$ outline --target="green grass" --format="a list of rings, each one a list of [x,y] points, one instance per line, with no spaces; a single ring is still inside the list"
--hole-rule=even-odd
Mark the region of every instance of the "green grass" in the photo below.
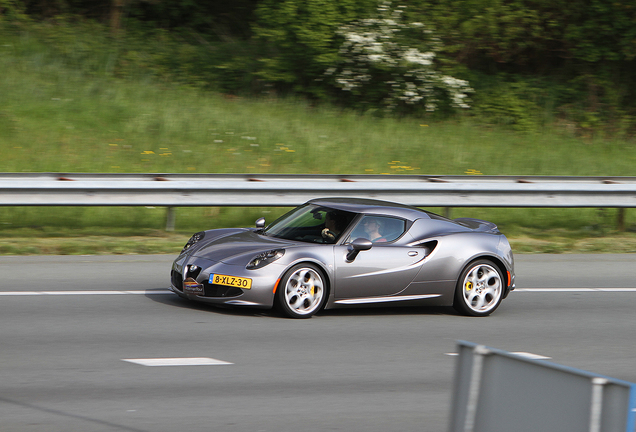
[[[23,231],[24,237],[12,236],[0,240],[0,255],[39,255],[44,254],[67,255],[124,254],[171,254],[176,256],[188,239],[190,235],[160,232],[141,232],[145,235],[122,235],[116,232],[97,235],[91,234],[54,237],[42,236]],[[599,237],[587,237],[577,238],[570,233],[556,230],[551,232],[546,232],[538,239],[532,232],[528,235],[510,238],[511,245],[515,254],[534,253],[551,253],[555,254],[572,253],[636,253],[636,233],[609,234]]]
[[[636,164],[636,143],[632,141],[605,140],[587,141],[552,130],[531,134],[481,127],[467,116],[460,120],[434,123],[424,119],[364,116],[330,107],[315,107],[303,101],[270,98],[256,99],[229,98],[216,94],[154,80],[141,76],[116,79],[112,74],[78,70],[72,62],[59,60],[50,49],[29,37],[10,36],[0,31],[0,170],[24,172],[152,172],[315,173],[460,174],[477,171],[484,174],[537,175],[633,175]]]
[[[64,55],[59,55],[59,48],[38,40],[38,32],[17,35],[0,30],[0,172],[207,173],[416,174],[453,175],[471,173],[494,175],[547,175],[630,176],[636,174],[636,142],[623,140],[580,139],[564,130],[548,129],[535,133],[520,134],[509,130],[480,126],[477,120],[468,116],[444,122],[413,118],[381,118],[295,100],[268,97],[247,99],[221,95],[159,80],[145,73],[115,74],[110,65],[117,51],[93,52],[70,33]],[[40,252],[73,253],[92,249],[79,240],[89,238],[105,245],[101,249],[118,252],[99,238],[138,236],[155,241],[165,226],[165,208],[0,208],[0,253],[34,253],[11,244],[27,238],[70,239],[76,242],[68,251],[42,246]],[[559,251],[576,250],[575,242],[590,238],[611,238],[616,235],[616,209],[453,209],[453,217],[470,216],[494,221],[509,237],[539,242],[555,240]],[[214,227],[251,225],[257,217],[264,215],[271,221],[286,209],[177,208],[177,235]],[[636,225],[636,211],[626,211],[626,226]],[[143,247],[121,249],[138,253]]]

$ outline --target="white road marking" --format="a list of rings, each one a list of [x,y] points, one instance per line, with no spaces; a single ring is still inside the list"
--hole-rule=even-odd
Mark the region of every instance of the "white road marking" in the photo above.
[[[159,295],[172,294],[172,291],[168,290],[161,290],[154,289],[150,290],[142,290],[120,291],[16,291],[0,292],[0,296],[35,296],[58,295],[132,295]]]
[[[150,289],[148,290],[126,290],[82,291],[78,290],[72,291],[8,291],[4,292],[0,291],[0,296],[39,296],[56,295],[60,296],[67,295],[164,295],[174,293],[170,290],[166,289]],[[602,292],[636,292],[636,287],[634,288],[517,288],[513,292],[530,293],[551,293]]]
[[[551,357],[544,356],[526,352],[511,352],[511,354],[513,354],[530,359],[540,360],[551,359]],[[456,353],[445,353],[445,355],[450,356],[457,356],[460,354]]]
[[[217,365],[232,365],[233,363],[206,357],[197,357],[193,358],[156,358],[120,359],[124,361],[145,366],[194,366]]]

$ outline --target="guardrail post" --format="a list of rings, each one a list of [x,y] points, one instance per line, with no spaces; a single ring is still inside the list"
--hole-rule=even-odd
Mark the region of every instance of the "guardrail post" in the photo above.
[[[476,345],[473,350],[473,360],[468,393],[468,399],[466,417],[464,427],[464,432],[474,432],[476,416],[482,377],[483,357],[488,354],[489,350],[483,345]]]
[[[596,377],[592,379],[592,386],[593,384],[592,393],[590,415],[590,432],[601,432],[601,423],[602,417],[601,417],[603,405],[603,386],[607,384],[608,380],[600,377]]]
[[[623,232],[626,230],[625,221],[625,208],[618,208],[617,225],[617,227],[619,232]]]
[[[166,216],[166,231],[171,232],[175,231],[175,222],[176,220],[175,211],[174,207],[167,207]]]

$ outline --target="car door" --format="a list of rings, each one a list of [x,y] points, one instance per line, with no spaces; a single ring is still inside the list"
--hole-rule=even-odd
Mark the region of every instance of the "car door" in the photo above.
[[[334,295],[336,299],[356,299],[391,295],[396,294],[404,290],[416,276],[420,268],[419,262],[424,258],[422,249],[410,247],[401,242],[395,241],[403,235],[406,227],[406,222],[397,218],[382,216],[373,216],[374,221],[382,223],[382,237],[368,250],[360,251],[352,261],[347,258],[351,249],[349,244],[335,246],[335,280]],[[353,230],[349,239],[364,238],[365,233],[362,228],[368,220],[366,215]]]

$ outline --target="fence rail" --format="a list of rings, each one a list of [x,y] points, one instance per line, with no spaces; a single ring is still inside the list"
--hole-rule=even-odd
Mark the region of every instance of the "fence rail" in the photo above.
[[[0,206],[163,206],[168,208],[202,206],[296,206],[312,198],[332,196],[384,199],[422,207],[558,207],[565,208],[602,207],[623,209],[636,207],[636,177],[500,176],[358,175],[228,174],[98,174],[70,173],[0,173]],[[619,229],[625,213],[622,209],[619,213]]]
[[[304,175],[144,174],[58,174],[54,173],[22,174],[3,173],[0,177],[0,205],[7,206],[159,206],[178,207],[201,206],[296,206],[312,198],[328,196],[359,197],[394,200],[407,204],[426,207],[597,207],[636,208],[636,177],[450,176],[440,176]]]

